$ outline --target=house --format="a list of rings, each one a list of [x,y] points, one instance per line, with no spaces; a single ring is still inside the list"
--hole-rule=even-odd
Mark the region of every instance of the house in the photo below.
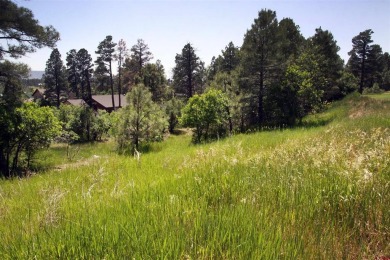
[[[106,110],[107,112],[111,112],[115,109],[113,109],[112,100],[112,96],[110,95],[92,95],[92,108],[95,110]],[[87,104],[86,100],[80,99],[69,99],[63,103],[65,104],[77,106],[82,106]],[[121,95],[121,105],[120,107],[125,107],[128,105],[125,96]],[[119,109],[119,99],[118,95],[114,96],[115,107]]]
[[[69,105],[78,106],[82,106],[87,103],[82,99],[69,99],[65,101],[64,104]]]
[[[45,89],[41,88],[36,88],[32,95],[32,98],[35,100],[40,100],[44,98],[44,95]]]
[[[102,110],[106,110],[107,112],[111,112],[113,111],[112,96],[110,95],[92,95],[92,100],[93,108],[96,110],[100,109]],[[121,105],[120,107],[126,107],[128,104],[126,98],[122,94],[121,99]],[[114,98],[115,108],[119,108],[119,97],[117,94],[113,96],[115,97]]]

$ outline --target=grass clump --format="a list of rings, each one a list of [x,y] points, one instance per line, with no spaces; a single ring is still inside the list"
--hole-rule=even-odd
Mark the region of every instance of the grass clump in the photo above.
[[[166,142],[153,144],[149,153],[142,154],[139,162],[132,157],[113,154],[114,143],[102,143],[82,147],[77,161],[56,171],[49,171],[26,179],[4,180],[0,181],[0,232],[2,236],[0,246],[0,257],[5,259],[14,258],[96,258],[115,259],[120,258],[151,259],[159,258],[176,259],[313,259],[353,259],[372,258],[390,255],[390,212],[387,207],[390,203],[390,138],[388,101],[356,96],[333,105],[322,114],[305,118],[307,124],[325,117],[326,122],[318,126],[264,132],[247,135],[239,135],[214,143],[193,146],[189,135],[170,136]],[[55,146],[53,154],[52,165],[62,164],[60,148]],[[95,160],[88,159],[94,155],[100,156]]]

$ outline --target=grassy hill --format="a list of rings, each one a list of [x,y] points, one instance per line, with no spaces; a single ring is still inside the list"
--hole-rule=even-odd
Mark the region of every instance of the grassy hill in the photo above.
[[[170,136],[167,141],[152,145],[149,152],[142,154],[140,160],[115,154],[115,143],[109,142],[81,146],[73,161],[67,161],[65,147],[58,145],[40,154],[39,166],[52,168],[26,179],[0,180],[0,257],[4,259],[27,258],[50,259],[54,258],[141,259],[356,259],[390,256],[390,100],[352,95],[342,101],[334,103],[323,113],[304,118],[302,127],[249,134],[240,134],[218,142],[198,146],[190,145],[190,135]]]

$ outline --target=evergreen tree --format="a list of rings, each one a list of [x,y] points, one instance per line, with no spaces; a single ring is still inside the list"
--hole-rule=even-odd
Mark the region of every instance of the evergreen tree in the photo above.
[[[385,67],[384,58],[383,54],[382,49],[379,44],[373,44],[370,51],[367,55],[366,70],[366,79],[367,85],[368,87],[372,87],[375,83],[381,84],[382,82],[382,73]]]
[[[114,55],[116,43],[112,42],[112,36],[108,35],[98,46],[98,50],[94,53],[98,54],[98,58],[95,62],[101,70],[101,71],[105,71],[103,70],[103,66],[109,74],[110,84],[111,93],[112,97],[112,104],[115,111],[114,90],[114,86],[112,70],[112,62],[114,58]]]
[[[354,75],[360,79],[359,88],[359,93],[362,93],[364,88],[370,86],[367,86],[366,80],[367,68],[368,56],[372,49],[370,44],[374,41],[370,38],[373,32],[370,28],[360,33],[352,39],[352,45],[353,43],[352,50],[348,53],[350,57],[347,65],[349,69]]]
[[[383,55],[382,61],[383,63],[382,80],[382,88],[386,90],[389,90],[390,88],[390,56],[388,52],[385,52]]]
[[[277,33],[278,41],[278,48],[279,50],[277,54],[280,64],[287,66],[288,61],[293,61],[296,59],[303,48],[305,41],[304,37],[300,34],[299,26],[295,24],[291,18],[284,18],[279,22],[278,27]]]
[[[252,112],[258,127],[260,127],[265,124],[266,120],[265,113],[264,100],[266,95],[266,91],[271,85],[278,67],[277,54],[277,45],[278,41],[277,37],[278,23],[275,12],[270,10],[264,10],[264,9],[259,12],[258,17],[254,21],[250,30],[248,30],[244,38],[244,42],[241,49],[243,54],[242,67],[243,65],[242,76],[242,85],[248,95],[248,102]]]
[[[116,59],[118,62],[118,98],[119,102],[118,106],[121,107],[122,83],[122,75],[123,65],[125,60],[128,55],[128,50],[126,44],[126,43],[122,38],[118,43],[117,48],[117,52]]]
[[[239,48],[234,45],[232,41],[224,48],[226,49],[222,51],[221,62],[220,67],[221,71],[229,73],[235,69],[239,64],[240,63]]]
[[[18,63],[13,63],[7,60],[0,63],[0,89],[2,89],[2,95],[0,95],[0,106],[4,107],[7,111],[12,112],[16,108],[21,106],[23,102],[22,98],[23,88],[22,79],[28,77],[29,71],[30,71],[27,65]]]
[[[45,92],[46,98],[50,104],[55,105],[58,109],[62,99],[66,98],[67,89],[66,78],[66,70],[61,59],[61,55],[57,48],[52,51],[52,52],[46,64],[45,74],[44,75],[44,79],[46,90]]]
[[[211,89],[216,89],[222,91],[226,95],[228,102],[226,108],[226,112],[228,116],[227,120],[229,132],[231,134],[235,131],[244,132],[244,125],[243,103],[241,102],[243,97],[240,91],[238,82],[239,72],[237,69],[229,72],[218,72],[215,77],[213,81],[210,82],[209,87]]]
[[[110,78],[109,71],[106,67],[104,63],[101,62],[97,63],[97,64],[93,74],[93,77],[95,85],[96,92],[102,94],[102,93],[105,94],[109,93],[110,85]]]
[[[285,77],[277,97],[274,98],[278,100],[282,114],[280,114],[278,120],[280,124],[294,125],[297,120],[301,120],[306,115],[314,110],[318,110],[321,105],[321,99],[323,95],[322,87],[326,81],[322,74],[320,63],[316,60],[315,55],[309,52],[305,52],[300,55],[294,64],[289,65],[285,73]]]
[[[155,102],[160,102],[163,100],[165,93],[165,89],[166,81],[165,75],[164,68],[159,60],[155,63],[156,64],[150,63],[146,64],[144,68],[142,69],[143,79],[143,83],[145,87],[147,87],[152,94],[152,100]]]
[[[3,59],[7,56],[14,58],[18,58],[28,53],[34,52],[37,48],[41,48],[45,46],[54,47],[59,38],[59,33],[51,26],[44,27],[39,24],[38,20],[34,19],[33,13],[28,9],[23,7],[19,7],[11,1],[7,0],[0,0],[0,38],[6,41],[7,44],[0,46],[0,88],[2,92],[0,95],[0,176],[10,177],[15,169],[11,165],[11,161],[15,161],[15,154],[18,154],[16,148],[20,151],[25,148],[19,142],[23,129],[30,128],[35,126],[44,127],[40,130],[50,129],[50,124],[39,124],[33,125],[26,117],[22,117],[18,110],[23,105],[22,96],[22,78],[27,77],[29,70],[26,64],[19,64],[10,62]],[[37,143],[44,143],[47,137],[38,131],[34,130],[29,133],[27,141],[30,143],[37,138],[44,138]],[[46,120],[48,116],[39,114],[40,120]],[[30,158],[30,153],[29,151],[26,157]]]
[[[91,56],[85,48],[81,49],[77,52],[77,70],[80,77],[81,92],[81,96],[91,107],[92,96],[92,92],[91,81],[93,70],[92,58]]]
[[[176,93],[184,94],[188,98],[192,97],[196,93],[200,93],[202,89],[203,81],[203,77],[205,76],[204,65],[196,54],[194,49],[192,45],[189,43],[183,47],[181,54],[177,54],[175,58],[175,62],[176,64],[173,70],[173,83]]]
[[[142,39],[138,39],[136,44],[132,46],[131,50],[131,54],[129,58],[125,59],[124,66],[123,74],[124,82],[124,87],[128,90],[133,86],[144,82],[143,76],[144,69],[145,67],[153,57],[152,53],[149,50],[148,46]]]
[[[149,142],[160,140],[163,138],[163,134],[167,125],[167,121],[164,114],[159,107],[152,100],[152,95],[145,86],[141,84],[132,88],[130,92],[126,96],[129,105],[120,111],[120,118],[118,128],[117,139],[120,152],[130,152],[139,151],[142,145]]]
[[[131,51],[131,58],[134,62],[136,72],[141,75],[142,73],[142,69],[153,57],[152,53],[149,51],[149,47],[148,46],[142,39],[138,39],[136,44],[132,46]]]
[[[51,26],[45,26],[40,25],[38,20],[35,19],[33,13],[28,9],[23,7],[19,7],[13,2],[9,0],[0,0],[0,8],[1,12],[0,19],[0,39],[8,41],[6,45],[1,45],[0,50],[0,60],[4,58],[6,55],[14,58],[18,58],[28,53],[34,52],[36,48],[41,48],[45,46],[51,47],[55,47],[56,42],[59,40],[59,33]]]
[[[217,57],[213,56],[209,66],[207,70],[207,79],[208,81],[212,81],[216,75],[220,70],[221,65],[221,61],[222,57],[220,55],[216,58]]]
[[[70,88],[70,90],[74,93],[77,98],[80,98],[81,96],[79,89],[80,76],[77,67],[77,62],[78,64],[77,57],[77,52],[74,48],[67,53],[66,61],[67,71],[67,73],[68,77],[67,77]]]
[[[318,62],[319,72],[326,80],[322,86],[318,86],[323,92],[323,101],[330,101],[342,97],[342,92],[337,83],[341,76],[343,69],[344,65],[343,61],[338,54],[338,52],[340,49],[338,45],[331,32],[322,30],[321,27],[316,29],[315,35],[308,40],[308,47],[306,48],[311,48],[311,51],[314,56],[315,60]]]

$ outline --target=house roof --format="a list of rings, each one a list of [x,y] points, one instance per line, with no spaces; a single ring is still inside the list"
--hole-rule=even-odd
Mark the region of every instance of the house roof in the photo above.
[[[82,99],[68,99],[66,102],[72,105],[77,106],[81,106],[85,104],[85,101]]]
[[[43,95],[45,91],[45,89],[43,88],[36,88],[33,93],[32,95],[33,95],[38,92],[39,93]]]
[[[110,95],[92,95],[92,100],[97,103],[106,108],[106,109],[113,108],[112,103],[112,96]],[[128,105],[125,95],[124,97],[122,94],[121,99],[121,107],[124,107]],[[119,98],[117,94],[114,96],[115,107],[118,107],[119,103]]]

